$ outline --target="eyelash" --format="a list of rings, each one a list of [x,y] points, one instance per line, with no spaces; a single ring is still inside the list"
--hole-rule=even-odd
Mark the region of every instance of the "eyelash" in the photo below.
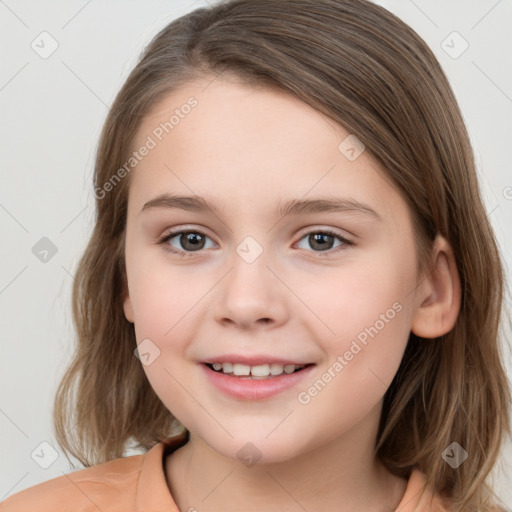
[[[178,251],[171,248],[167,243],[170,240],[178,235],[188,233],[199,234],[208,238],[208,235],[199,230],[182,229],[180,230],[172,231],[163,236],[158,242],[165,251],[183,257],[187,257],[191,256],[196,252],[202,252],[200,251]],[[335,232],[328,229],[323,230],[315,230],[305,233],[299,240],[299,241],[312,234],[327,234],[332,236],[344,244],[334,249],[330,249],[325,251],[308,251],[316,253],[321,257],[326,257],[327,255],[331,255],[340,251],[346,246],[351,246],[355,245],[353,242],[343,237]]]

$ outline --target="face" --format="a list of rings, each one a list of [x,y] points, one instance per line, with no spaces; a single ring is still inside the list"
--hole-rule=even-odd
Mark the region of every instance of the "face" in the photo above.
[[[153,146],[131,172],[126,237],[127,292],[124,304],[125,317],[134,324],[137,341],[145,358],[143,367],[155,392],[170,411],[197,437],[218,453],[234,459],[241,448],[257,450],[263,461],[283,461],[342,437],[369,419],[376,425],[384,394],[399,366],[409,336],[416,299],[416,252],[409,208],[374,159],[337,123],[284,92],[247,86],[234,81],[216,80],[205,89],[206,81],[186,85],[162,100],[140,126],[134,147]],[[165,199],[164,195],[202,197],[215,210],[202,209],[190,200]],[[160,127],[176,112],[172,129]]]

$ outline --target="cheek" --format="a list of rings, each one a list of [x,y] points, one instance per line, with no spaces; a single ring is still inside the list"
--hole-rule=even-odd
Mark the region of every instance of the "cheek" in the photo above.
[[[198,279],[197,269],[183,265],[170,264],[166,259],[166,254],[159,254],[159,251],[147,250],[138,254],[132,253],[134,263],[129,283],[131,300],[134,313],[134,326],[137,344],[145,343],[140,350],[145,347],[150,354],[151,363],[142,366],[154,390],[164,403],[169,407],[168,398],[172,396],[175,402],[180,403],[183,390],[180,384],[186,382],[188,367],[184,367],[183,362],[190,339],[194,338],[194,331],[201,323],[202,300],[212,286],[207,279]]]
[[[365,255],[357,260],[352,260],[345,266],[336,269],[330,268],[325,278],[317,277],[316,282],[302,283],[299,293],[307,299],[307,306],[324,323],[325,331],[333,340],[338,337],[353,337],[379,320],[382,314],[391,319],[402,318],[406,315],[396,315],[396,309],[405,309],[412,298],[411,289],[414,279],[414,264],[408,258],[393,251],[387,251]]]
[[[318,292],[310,295],[311,303],[330,330],[323,338],[323,348],[328,355],[327,368],[340,356],[343,361],[343,374],[353,382],[360,381],[362,385],[369,379],[376,381],[380,378],[385,384],[389,385],[399,365],[409,337],[411,325],[412,299],[411,284],[414,280],[415,267],[413,259],[394,251],[389,250],[372,259],[351,266],[346,272],[341,270],[321,296]]]
[[[330,293],[328,302],[330,326],[336,333],[323,336],[321,343],[326,355],[325,362],[319,370],[319,378],[303,387],[299,400],[308,415],[316,417],[332,417],[334,403],[339,416],[326,430],[325,435],[336,436],[339,432],[350,428],[369,413],[372,408],[377,406],[391,383],[399,367],[410,334],[411,308],[404,294],[404,287],[399,279],[401,274],[383,266],[388,272],[370,274],[366,272],[354,273],[346,280],[347,290]]]
[[[194,326],[200,325],[198,301],[207,293],[198,282],[197,275],[195,279],[180,267],[176,266],[172,269],[166,265],[144,262],[140,259],[140,264],[133,276],[132,301],[134,312],[134,325],[136,338],[141,354],[143,346],[150,355],[150,364],[143,364],[143,369],[152,388],[168,409],[180,419],[187,421],[187,412],[190,408],[190,397],[183,388],[188,383],[190,367],[183,364],[183,360]]]
[[[190,267],[172,264],[167,261],[165,252],[161,249],[156,249],[140,255],[135,266],[130,281],[130,296],[134,312],[135,328],[138,340],[145,338],[153,338],[165,344],[171,338],[177,339],[176,334],[192,321],[198,304],[208,291],[207,281],[203,279],[198,279],[198,272]]]

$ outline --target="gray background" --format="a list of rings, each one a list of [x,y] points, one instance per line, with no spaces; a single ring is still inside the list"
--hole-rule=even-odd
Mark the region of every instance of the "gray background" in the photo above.
[[[193,0],[122,0],[24,1],[0,0],[0,137],[1,151],[0,226],[2,239],[0,258],[0,327],[2,334],[0,401],[0,501],[15,492],[70,471],[69,462],[59,450],[52,433],[51,412],[54,391],[70,357],[73,336],[70,303],[74,270],[93,225],[94,205],[91,176],[96,145],[107,110],[142,49],[161,28],[175,18],[207,3]],[[437,55],[455,91],[472,139],[489,217],[495,229],[510,277],[511,236],[507,239],[512,219],[511,127],[512,97],[511,45],[512,0],[382,0],[377,2],[399,16],[422,36]],[[505,505],[512,506],[511,474],[512,449],[509,441],[495,472],[497,493]],[[58,252],[48,254],[44,263],[31,250],[44,236],[51,240]],[[42,58],[30,45],[42,52],[51,50],[52,39],[59,47],[48,58]],[[509,347],[504,347],[509,376],[512,372]],[[46,30],[51,36],[39,36]]]

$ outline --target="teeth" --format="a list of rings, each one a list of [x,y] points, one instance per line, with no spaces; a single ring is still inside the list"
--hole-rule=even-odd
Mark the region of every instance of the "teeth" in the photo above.
[[[254,376],[262,377],[267,376],[270,374],[270,368],[269,364],[265,364],[263,365],[255,366],[251,367],[251,375]]]
[[[222,365],[222,369],[224,373],[232,373],[233,371],[233,365],[230,363],[223,363]]]
[[[234,375],[239,375],[237,376],[245,375],[249,375],[250,373],[251,367],[247,365],[236,363],[233,366],[233,371]]]
[[[273,375],[279,375],[283,373],[283,365],[275,363],[272,363],[270,366],[270,373]]]
[[[265,377],[282,375],[283,373],[290,374],[294,373],[297,369],[301,369],[306,365],[293,365],[295,364],[284,365],[275,363],[252,366],[238,363],[228,363],[230,362],[220,363],[217,362],[212,364],[213,370],[228,374],[233,374],[236,376],[250,376],[254,378],[265,378]]]

